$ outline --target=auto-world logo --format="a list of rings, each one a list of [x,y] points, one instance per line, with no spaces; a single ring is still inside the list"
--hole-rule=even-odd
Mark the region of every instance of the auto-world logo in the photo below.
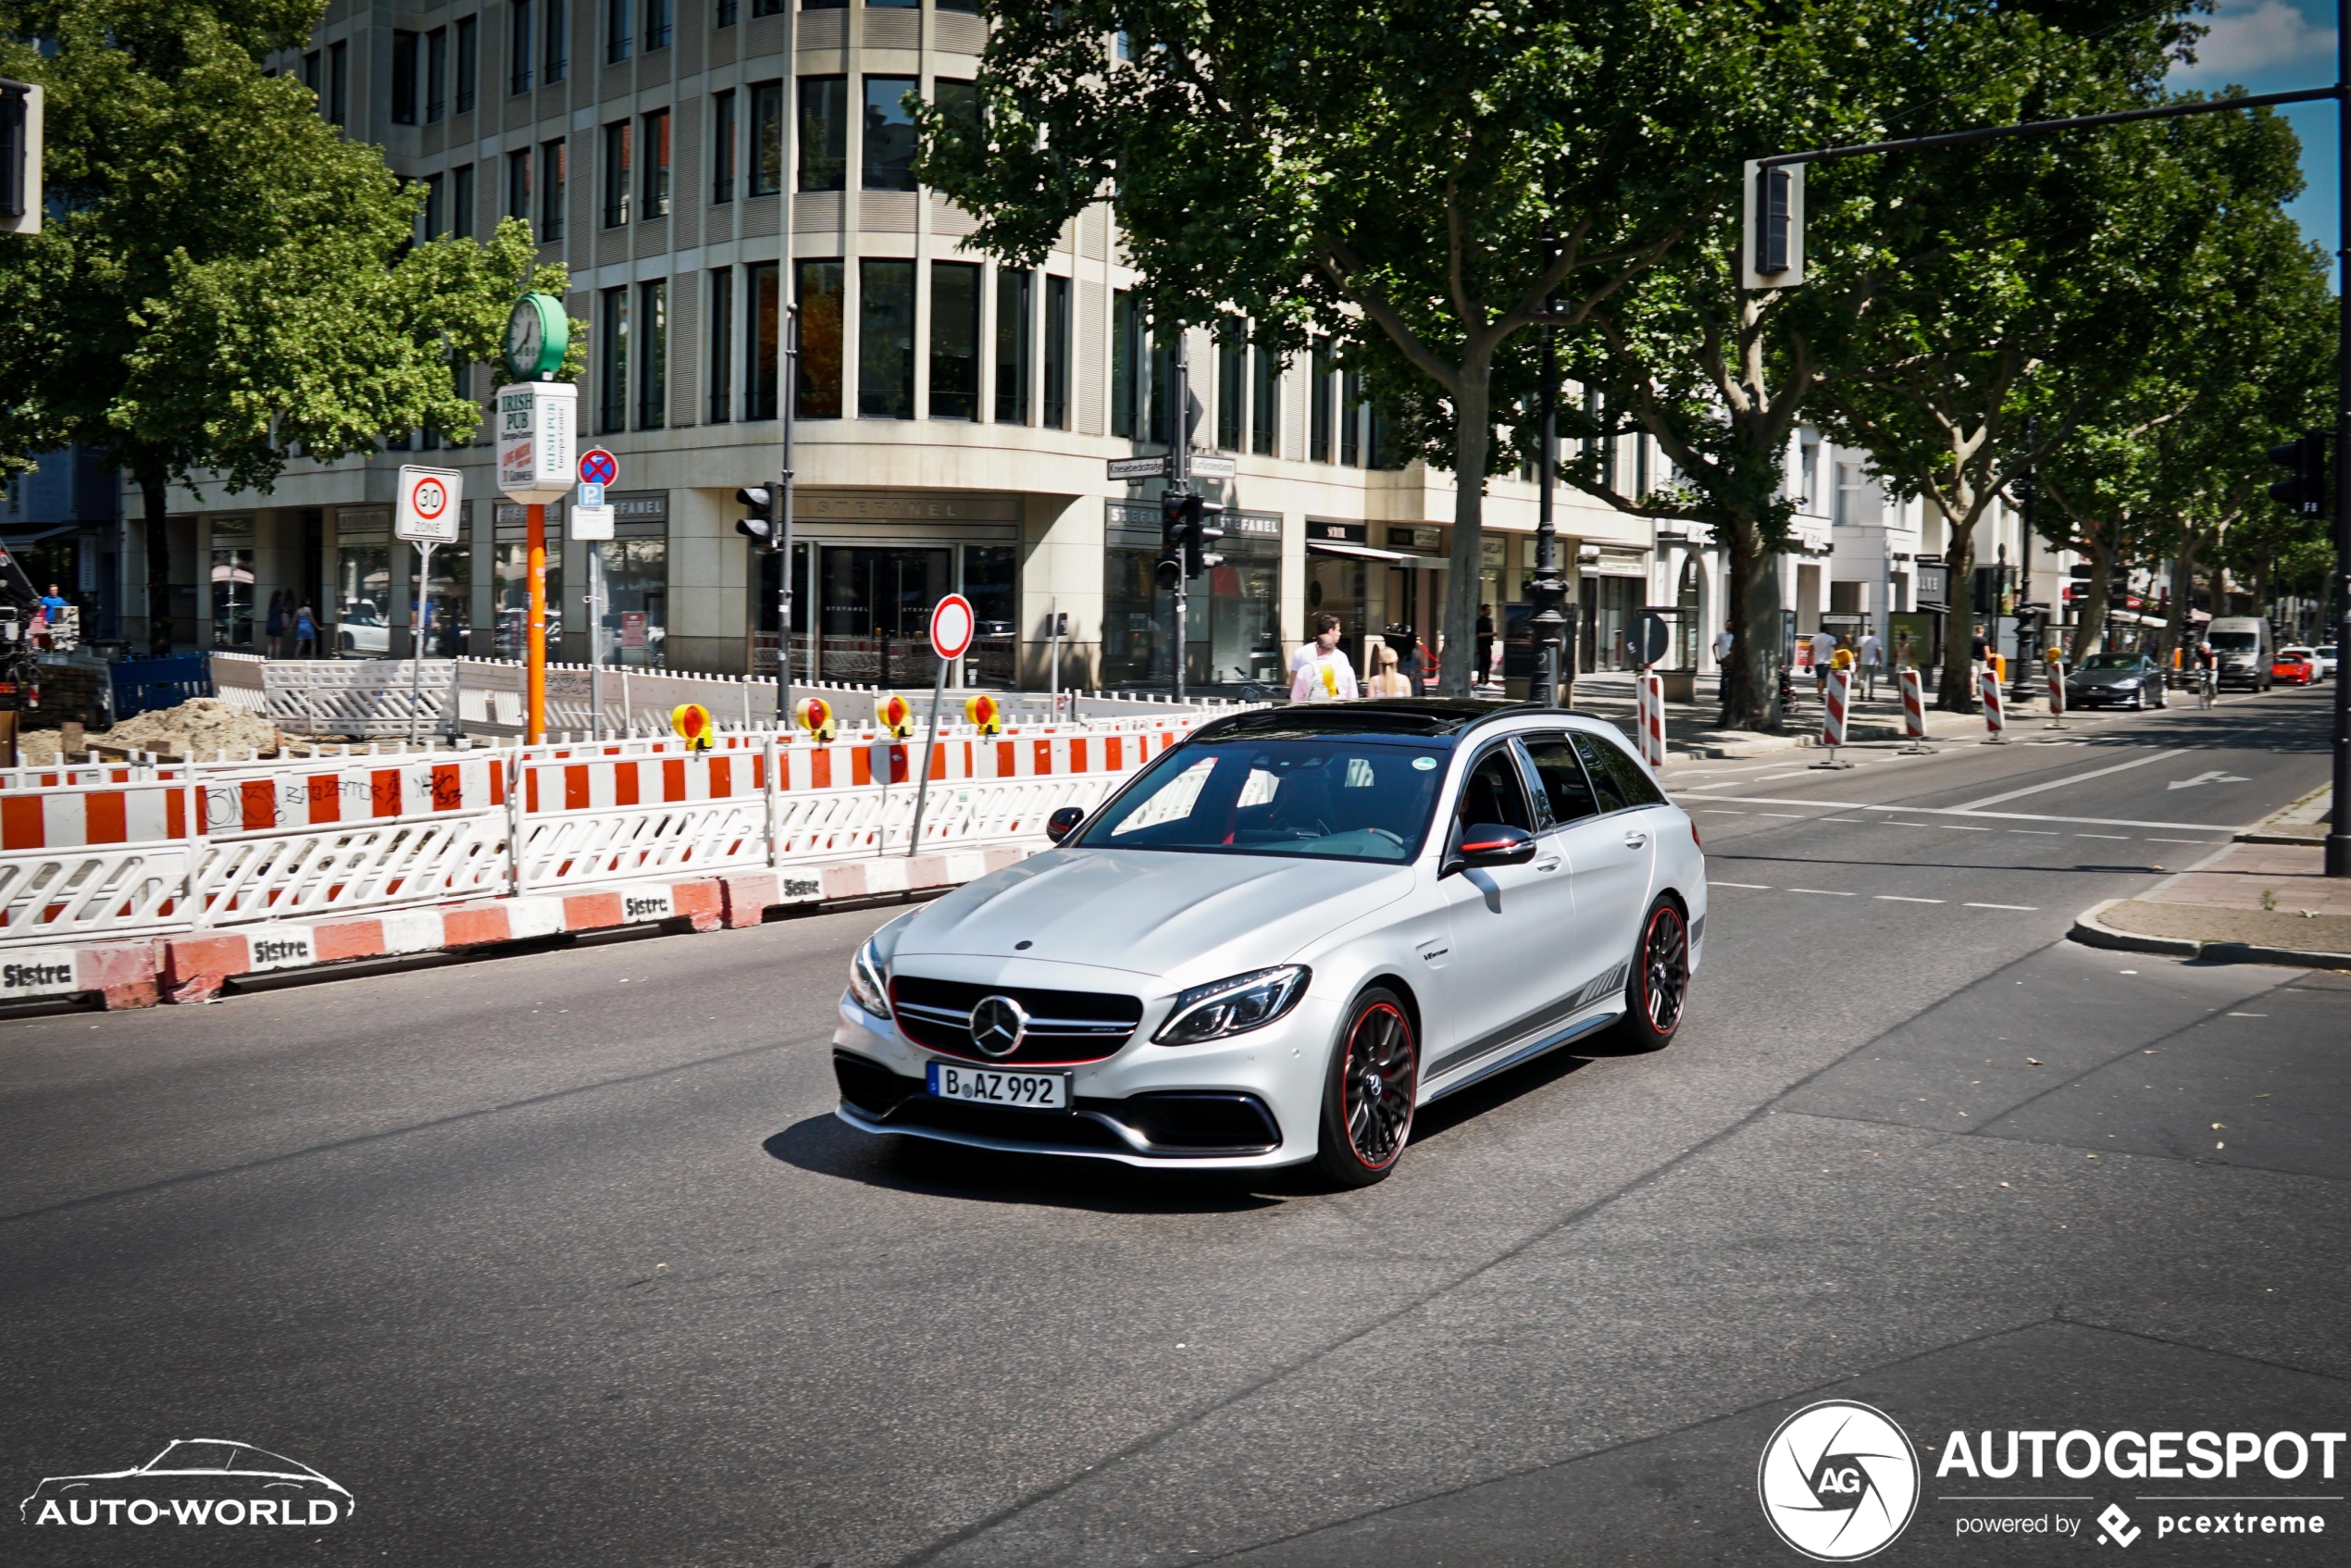
[[[1758,1490],[1767,1520],[1788,1547],[1815,1561],[1841,1562],[1868,1558],[1895,1540],[1910,1522],[1920,1497],[1921,1468],[1909,1438],[1890,1418],[1869,1405],[1829,1400],[1804,1408],[1784,1421],[1766,1444],[1759,1468]]]
[[[307,1464],[238,1440],[175,1439],[146,1463],[128,1469],[44,1478],[20,1505],[20,1521],[30,1526],[216,1525],[324,1527],[353,1517],[356,1503],[347,1489]]]

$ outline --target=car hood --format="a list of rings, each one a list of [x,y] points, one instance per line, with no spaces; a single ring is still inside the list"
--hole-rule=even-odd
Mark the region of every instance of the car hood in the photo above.
[[[972,883],[928,905],[896,928],[891,962],[925,955],[979,956],[1074,964],[1157,976],[1168,974],[1227,950],[1237,969],[1286,962],[1312,940],[1404,894],[1413,883],[1410,865],[1246,854],[1079,849],[1052,850]]]
[[[2147,672],[2138,669],[2084,669],[2074,671],[2069,679],[2085,685],[2110,685],[2140,679]]]

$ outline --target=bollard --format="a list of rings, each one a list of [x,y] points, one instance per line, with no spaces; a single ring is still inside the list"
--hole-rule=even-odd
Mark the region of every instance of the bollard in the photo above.
[[[1854,767],[1854,763],[1835,757],[1836,749],[1847,743],[1847,717],[1854,671],[1846,667],[1833,667],[1827,672],[1822,728],[1821,742],[1831,753],[1826,760],[1810,765],[1817,769],[1841,769]]]
[[[2048,661],[2046,679],[2047,700],[2050,717],[2044,728],[2059,730],[2065,727],[2060,722],[2065,712],[2064,668],[2061,660],[2053,658]]]
[[[1664,706],[1661,677],[1645,666],[1636,675],[1637,721],[1641,755],[1653,766],[1662,766],[1666,757]]]
[[[2009,744],[2005,734],[2006,725],[2003,692],[1996,667],[1987,666],[1979,680],[1980,692],[1984,705],[1984,714],[1987,729],[1986,744]]]
[[[1935,753],[1925,744],[1926,729],[1922,673],[1916,667],[1906,666],[1897,669],[1897,682],[1902,701],[1905,745],[1897,753],[1907,755],[1930,755]]]

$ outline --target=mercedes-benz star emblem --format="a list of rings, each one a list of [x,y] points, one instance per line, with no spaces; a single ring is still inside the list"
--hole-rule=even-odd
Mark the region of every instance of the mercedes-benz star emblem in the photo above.
[[[970,1028],[975,1046],[989,1057],[1000,1059],[1014,1054],[1024,1039],[1030,1017],[1015,1000],[1001,995],[991,995],[982,999],[972,1011]]]

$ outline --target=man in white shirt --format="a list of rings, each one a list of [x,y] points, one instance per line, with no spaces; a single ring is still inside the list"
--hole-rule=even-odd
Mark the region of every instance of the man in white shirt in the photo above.
[[[1860,644],[1858,653],[1865,697],[1874,700],[1874,686],[1884,662],[1885,649],[1882,640],[1873,630],[1865,634]]]
[[[1315,616],[1315,639],[1299,649],[1289,663],[1293,678],[1290,699],[1298,703],[1356,700],[1360,694],[1357,678],[1344,652],[1339,649],[1340,621],[1335,614],[1324,613]]]
[[[1836,650],[1836,639],[1825,630],[1818,630],[1810,638],[1811,666],[1816,682],[1816,691],[1824,697],[1829,667]]]

